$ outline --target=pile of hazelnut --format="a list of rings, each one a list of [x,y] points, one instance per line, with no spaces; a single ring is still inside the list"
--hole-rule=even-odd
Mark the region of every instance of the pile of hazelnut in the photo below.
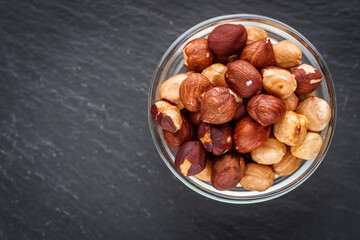
[[[160,87],[160,100],[153,103],[151,110],[152,116],[157,126],[163,129],[163,136],[169,146],[177,151],[175,159],[175,169],[184,176],[194,176],[203,181],[211,182],[212,186],[219,190],[229,190],[240,184],[244,189],[254,191],[263,191],[272,186],[276,176],[286,176],[295,172],[301,164],[302,159],[307,160],[316,157],[322,146],[322,138],[317,132],[323,130],[330,121],[331,109],[326,101],[315,96],[314,90],[323,80],[322,74],[312,66],[304,63],[300,64],[302,57],[301,48],[292,41],[284,40],[272,45],[266,31],[258,27],[228,24],[215,27],[207,38],[198,38],[187,43],[183,50],[183,61],[188,73],[175,75],[163,82]]]

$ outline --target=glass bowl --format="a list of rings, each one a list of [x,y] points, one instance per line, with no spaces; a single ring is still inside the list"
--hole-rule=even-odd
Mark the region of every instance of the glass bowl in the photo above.
[[[212,199],[228,203],[242,204],[266,201],[280,196],[291,191],[304,182],[317,168],[324,158],[330,146],[334,133],[336,118],[336,100],[334,88],[330,72],[323,59],[315,47],[301,34],[291,27],[277,20],[263,16],[246,14],[236,14],[232,15],[225,15],[207,20],[196,25],[184,33],[173,42],[162,57],[156,69],[150,86],[148,104],[148,119],[150,129],[154,143],[162,159],[175,176],[187,186],[196,192],[202,195]],[[155,125],[152,119],[150,111],[152,103],[159,99],[159,88],[162,82],[172,76],[182,72],[186,72],[182,60],[182,50],[185,45],[194,38],[205,37],[217,26],[226,23],[249,25],[257,26],[266,30],[273,44],[279,41],[286,39],[291,40],[301,47],[303,54],[302,61],[308,63],[321,71],[325,80],[316,88],[316,95],[326,100],[329,104],[331,108],[331,120],[327,127],[320,133],[323,139],[323,144],[318,156],[311,160],[303,160],[298,170],[291,175],[284,177],[276,177],[273,186],[263,192],[251,191],[244,190],[239,184],[236,188],[226,191],[220,191],[212,187],[211,183],[202,181],[194,177],[185,177],[176,172],[174,165],[174,161],[176,152],[167,145],[162,134],[162,130]]]

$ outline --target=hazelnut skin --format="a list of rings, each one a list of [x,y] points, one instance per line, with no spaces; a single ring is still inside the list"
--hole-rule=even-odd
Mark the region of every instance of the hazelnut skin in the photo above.
[[[273,66],[275,62],[275,60],[273,48],[270,39],[263,39],[253,42],[245,47],[241,54],[240,59],[248,62],[258,69],[262,69],[269,66]]]
[[[156,101],[156,102],[152,104],[151,109],[152,118],[157,126],[165,130],[167,130],[174,133],[175,132],[181,129],[182,123],[182,119],[180,111],[177,107],[171,104],[166,101]]]
[[[280,99],[270,95],[263,94],[254,95],[250,100],[247,105],[247,111],[250,116],[256,121],[262,125],[267,126],[278,122],[284,118],[286,110],[286,106],[284,102]]]
[[[258,123],[248,116],[246,116],[238,121],[234,129],[233,138],[235,150],[241,153],[245,153],[250,152],[254,150],[263,144],[269,136],[271,131],[271,126],[263,126]]]
[[[236,104],[236,110],[234,115],[231,121],[237,121],[244,117],[245,115],[246,117],[247,111],[246,113],[247,103],[245,101],[244,102],[240,102]]]
[[[176,104],[176,106],[179,110],[183,110],[184,106],[180,99],[179,92],[180,84],[189,76],[186,74],[179,74],[169,78],[161,84],[159,92],[160,94],[160,98],[163,99],[167,99]]]
[[[203,181],[210,182],[211,180],[211,171],[212,161],[208,159],[205,167],[201,172],[193,176],[197,178],[198,178],[198,179]]]
[[[182,102],[187,110],[192,112],[196,112],[200,110],[200,103],[202,94],[208,90],[213,87],[212,86],[210,82],[206,77],[199,73],[192,73],[181,83],[179,91],[180,98]]]
[[[308,129],[312,131],[320,131],[324,129],[327,125],[329,122],[331,118],[331,109],[328,103],[324,100],[320,98],[316,97],[311,97],[307,98],[299,104],[296,110],[296,112],[303,115],[307,118],[308,122]]]
[[[252,26],[246,25],[248,26],[244,26],[247,32],[247,40],[246,45],[248,45],[252,43],[253,42],[257,41],[261,39],[265,39],[268,38],[268,35],[266,31],[258,27]]]
[[[313,67],[313,66],[306,64],[300,64],[300,65],[296,67],[292,73],[297,82],[297,84],[296,93],[300,94],[309,93],[315,90],[318,85],[322,82],[323,78],[321,72]]]
[[[202,121],[201,120],[201,116],[200,111],[196,112],[189,112],[189,117],[191,121],[194,125],[198,126],[200,125]]]
[[[231,92],[229,88],[219,87],[214,87],[206,92],[203,96],[201,101],[200,112],[202,121],[207,123],[214,124],[222,124],[230,121],[233,117],[235,113],[236,109],[236,101],[234,96]]]
[[[295,111],[297,107],[298,103],[298,98],[296,94],[294,93],[293,92],[290,96],[284,99],[283,100],[286,106],[286,110],[289,111]]]
[[[212,86],[217,87],[228,87],[226,82],[225,79],[225,73],[227,69],[228,68],[224,65],[220,63],[215,63],[203,70],[201,74],[208,78],[212,85]]]
[[[213,187],[219,190],[229,190],[237,186],[237,185],[244,174],[246,165],[244,158],[238,153],[231,152],[224,155],[220,158],[216,159],[212,164],[211,183]]]
[[[176,155],[175,160],[175,167],[178,173],[179,173],[184,176],[191,176],[195,175],[199,173],[205,168],[207,159],[206,156],[206,152],[202,145],[199,141],[188,141],[182,145]]]
[[[209,35],[207,39],[210,47],[215,54],[221,56],[229,56],[240,52],[245,46],[247,39],[247,34],[246,30],[244,26],[240,24],[236,25],[232,24],[223,24],[215,27]]]
[[[288,70],[277,67],[275,67],[271,66],[266,68],[261,71],[262,72],[263,82],[263,87],[266,92],[279,98],[283,99],[288,98],[291,94],[295,92],[297,85],[297,83],[294,77]]]
[[[305,94],[298,94],[298,101],[299,103],[308,98],[313,96],[317,96],[315,95],[315,91]]]
[[[301,49],[298,45],[291,41],[287,40],[283,40],[273,45],[273,48],[275,56],[275,65],[280,67],[283,68],[290,68],[295,66],[298,65],[302,57],[302,53]]]
[[[199,139],[202,143],[207,151],[212,153],[217,156],[224,154],[226,152],[231,149],[232,145],[232,131],[231,127],[227,124],[215,125],[211,125],[203,122],[199,127],[198,132],[198,137]]]
[[[274,136],[270,136],[262,145],[251,152],[251,156],[252,160],[260,164],[269,165],[271,165],[280,162],[283,157],[286,153],[286,145],[277,140]]]
[[[295,172],[299,167],[301,163],[302,159],[296,157],[291,154],[290,149],[291,148],[288,148],[286,153],[281,160],[281,161],[273,165],[272,166],[273,169],[276,175],[277,174],[279,176],[286,176],[291,174]]]
[[[189,71],[201,72],[202,71],[209,66],[213,64],[215,60],[215,56],[214,54],[209,47],[207,40],[203,38],[199,38],[193,40],[186,44],[186,45],[183,50],[183,59],[184,65],[188,70]]]
[[[317,155],[321,148],[322,144],[322,139],[320,135],[320,134],[312,132],[307,132],[307,133],[304,140],[299,145],[293,146],[290,148],[291,152],[294,156],[302,159],[309,160],[313,158]]]
[[[279,122],[274,124],[274,126],[273,131],[275,136],[279,141],[284,143],[287,145],[291,146],[295,146],[301,143],[304,139],[306,135],[308,123],[306,118],[304,115],[298,114],[292,111],[287,111],[284,118]]]
[[[182,120],[182,125],[179,131],[173,133],[169,131],[165,130],[163,130],[163,135],[165,140],[168,145],[176,151],[178,150],[183,143],[194,139],[196,134],[195,129],[193,125],[189,119],[185,116],[181,114]]]
[[[246,169],[245,174],[240,181],[241,186],[245,189],[251,191],[264,191],[273,185],[275,174],[273,170],[270,166],[262,165],[255,163],[249,163],[246,165]]]
[[[258,71],[249,63],[245,61],[241,60],[236,60],[229,65],[227,70],[225,74],[225,79],[229,87],[235,91],[240,97],[245,98],[249,98],[254,95],[259,93],[262,89],[262,78]]]

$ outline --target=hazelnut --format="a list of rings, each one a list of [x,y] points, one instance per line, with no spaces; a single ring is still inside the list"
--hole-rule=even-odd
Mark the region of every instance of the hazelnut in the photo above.
[[[314,96],[315,96],[315,91],[305,94],[298,94],[298,101],[299,103],[306,99],[307,98]]]
[[[236,92],[232,91],[231,92],[234,96],[237,104],[238,103],[242,103],[243,102],[243,98],[239,96]]]
[[[331,118],[331,109],[328,103],[324,100],[320,98],[316,97],[311,97],[307,98],[299,104],[296,110],[296,112],[303,115],[307,118],[308,122],[308,129],[312,131],[320,131],[324,129],[327,125],[329,122]]]
[[[198,178],[198,179],[203,181],[210,182],[211,180],[211,171],[212,161],[208,159],[206,163],[206,165],[204,169],[199,173],[195,175],[193,176],[197,178]]]
[[[253,42],[257,41],[261,39],[265,39],[268,38],[268,35],[265,30],[262,29],[258,27],[252,26],[246,25],[248,26],[244,26],[247,32],[247,38],[246,45],[248,45],[252,43]]]
[[[240,59],[248,62],[258,69],[262,69],[269,66],[273,66],[275,62],[275,60],[273,48],[270,39],[263,39],[253,42],[245,47],[241,54]]]
[[[273,44],[273,48],[275,56],[275,65],[284,68],[290,68],[295,66],[298,65],[302,57],[302,53],[301,49],[298,45],[291,41],[287,40],[283,40],[274,45]]]
[[[229,56],[240,52],[244,47],[246,43],[247,39],[247,34],[246,30],[244,26],[240,24],[236,25],[232,24],[224,24],[216,27],[211,32],[208,37],[208,41],[210,48],[214,51],[216,55],[223,56]]]
[[[246,165],[246,169],[245,174],[240,181],[241,186],[245,189],[247,190],[254,191],[264,191],[273,185],[275,174],[273,170],[270,166],[262,165],[255,163],[249,163]]]
[[[227,87],[227,84],[225,80],[225,73],[227,69],[228,68],[224,65],[220,63],[217,63],[213,64],[202,71],[202,75],[203,75],[208,78],[211,83],[214,87]]]
[[[307,132],[307,133],[304,140],[299,145],[293,146],[291,148],[291,153],[296,157],[307,160],[314,158],[317,155],[321,148],[322,144],[322,139],[320,135],[320,134],[313,132]]]
[[[233,61],[239,58],[240,54],[232,54],[234,55],[226,56],[219,56],[218,54],[215,60],[215,63],[220,63],[226,65],[226,66]]]
[[[196,112],[191,112],[189,113],[189,117],[193,124],[196,124],[194,125],[198,126],[200,125],[202,121],[201,120],[201,116],[200,111]]]
[[[186,109],[192,112],[196,112],[200,110],[200,105],[201,95],[211,88],[212,88],[212,86],[210,82],[206,77],[199,73],[192,73],[181,83],[179,91],[180,98]]]
[[[182,125],[179,131],[178,131],[174,133],[170,132],[171,131],[163,130],[163,132],[164,138],[167,144],[172,148],[177,151],[183,143],[194,139],[196,133],[193,125],[187,117],[183,115],[181,115],[182,119]]]
[[[279,98],[284,99],[289,97],[296,89],[297,85],[296,81],[294,77],[288,70],[277,67],[275,67],[271,66],[266,68],[261,71],[262,72],[263,82],[263,87],[266,92]]]
[[[254,150],[264,143],[270,134],[271,128],[270,126],[263,126],[258,123],[248,116],[246,116],[238,121],[234,129],[233,138],[234,146],[237,151],[241,153],[245,153],[250,152]]]
[[[277,163],[282,159],[286,152],[286,145],[277,140],[274,136],[270,136],[262,145],[251,152],[251,156],[252,160],[260,164],[269,165]]]
[[[229,190],[237,186],[240,180],[243,176],[245,171],[245,166],[246,166],[244,158],[240,154],[231,152],[224,155],[220,158],[216,159],[212,164],[211,183],[213,187],[219,190]]]
[[[209,47],[207,40],[203,38],[197,38],[187,43],[183,50],[183,59],[184,65],[187,69],[191,71],[200,72],[202,71],[209,66],[214,63],[215,57],[214,53],[213,53]]]
[[[284,118],[286,110],[286,106],[284,102],[280,99],[270,95],[263,94],[259,94],[252,97],[247,105],[247,111],[250,116],[256,121],[262,125],[267,126],[278,122]]]
[[[205,168],[207,159],[206,156],[206,152],[202,145],[199,141],[188,141],[182,145],[176,155],[175,160],[175,167],[178,173],[182,174],[184,176],[191,176],[195,175],[199,173]]]
[[[240,54],[235,54],[228,57],[228,62],[226,64],[227,68],[229,65],[230,64],[235,61],[239,59],[240,58]]]
[[[156,125],[165,130],[167,130],[171,132],[175,132],[181,129],[182,124],[182,120],[180,112],[180,110],[176,107],[166,101],[158,101],[154,103],[153,103],[151,107],[151,111],[152,117]]]
[[[289,111],[295,111],[298,104],[298,98],[296,94],[294,93],[293,92],[290,96],[284,99],[283,100],[286,106],[286,110]]]
[[[249,63],[245,61],[241,60],[236,60],[229,65],[227,70],[225,74],[225,79],[229,87],[235,91],[240,97],[245,98],[249,98],[254,95],[259,93],[262,89],[262,78],[258,71]]]
[[[246,103],[244,102],[240,102],[236,104],[236,110],[234,115],[231,121],[237,121],[244,117],[247,114],[246,109]]]
[[[288,148],[285,155],[283,157],[280,162],[277,163],[273,165],[272,166],[273,169],[278,176],[286,176],[291,174],[295,172],[299,167],[301,163],[302,159],[296,157],[291,154],[290,149],[291,148]]]
[[[177,108],[179,108],[179,110],[183,110],[184,106],[180,99],[179,92],[180,84],[189,76],[186,74],[179,74],[169,78],[161,84],[159,92],[160,94],[160,98],[169,100],[174,103],[175,103]]]
[[[320,84],[323,79],[321,72],[312,66],[307,64],[301,64],[295,68],[293,72],[293,76],[294,76],[297,82],[297,84],[296,93],[300,94],[309,93],[313,91]]]
[[[214,124],[222,124],[230,121],[233,117],[235,113],[236,109],[236,101],[234,96],[231,92],[229,88],[221,87],[214,87],[206,92],[203,96],[201,101],[200,112],[202,121],[207,123]]]
[[[284,143],[290,146],[295,146],[301,143],[304,139],[306,135],[308,123],[306,118],[304,115],[298,114],[292,111],[287,111],[284,118],[279,122],[274,124],[274,126],[273,131],[275,136],[279,141]]]
[[[199,139],[202,143],[207,151],[213,153],[213,154],[218,156],[223,154],[232,148],[232,131],[231,127],[227,124],[215,125],[211,125],[203,122],[199,127],[198,132],[198,137]]]

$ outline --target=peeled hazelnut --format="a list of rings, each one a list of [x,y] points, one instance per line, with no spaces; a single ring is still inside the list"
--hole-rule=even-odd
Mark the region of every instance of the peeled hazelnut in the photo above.
[[[298,98],[296,94],[294,93],[293,92],[290,96],[282,100],[285,102],[287,112],[288,111],[295,111],[298,104]]]
[[[324,129],[327,125],[329,122],[331,118],[331,109],[328,103],[324,100],[320,98],[316,97],[311,97],[307,98],[299,104],[296,110],[296,112],[303,115],[307,118],[308,122],[308,129],[312,131],[320,131]]]
[[[295,156],[302,159],[308,160],[313,158],[317,155],[321,148],[322,144],[322,140],[321,136],[317,133],[311,132],[307,132],[307,133],[303,142],[298,145],[294,146],[291,147],[291,154]]]
[[[214,53],[213,53],[209,47],[208,42],[206,39],[202,38],[198,38],[193,40],[186,44],[186,45],[183,50],[183,59],[184,65],[187,69],[191,71],[200,72],[202,71],[209,66],[214,63],[215,57]]]
[[[298,45],[291,41],[287,40],[283,40],[272,46],[275,54],[275,65],[284,68],[290,68],[295,66],[298,65],[302,57],[302,53],[301,49]]]
[[[212,161],[208,159],[206,165],[206,167],[199,173],[193,176],[199,179],[200,180],[210,182],[211,180],[211,169]]]
[[[227,124],[215,125],[211,125],[203,122],[199,127],[198,132],[198,137],[199,139],[202,143],[207,151],[213,153],[213,154],[218,156],[223,154],[232,148],[232,131],[231,127]]]
[[[184,106],[180,99],[179,92],[180,84],[189,76],[186,74],[178,74],[168,79],[161,84],[159,92],[160,94],[160,98],[163,99],[163,98],[167,99],[176,104],[176,106],[179,110],[183,110]]]
[[[266,92],[279,98],[284,99],[289,97],[296,89],[297,85],[296,81],[294,77],[288,70],[276,67],[267,67],[260,72],[262,72],[263,80],[263,87]]]
[[[193,124],[196,124],[194,125],[198,126],[200,125],[202,121],[201,120],[201,116],[200,111],[196,112],[191,112],[189,113],[189,117]]]
[[[199,111],[200,107],[200,103],[202,94],[208,90],[213,87],[212,86],[210,82],[206,77],[199,73],[192,73],[181,83],[179,91],[180,98],[186,109],[192,112],[196,112]]]
[[[236,25],[232,24],[225,24],[215,27],[212,31],[208,37],[208,41],[210,48],[214,51],[216,55],[223,56],[229,56],[233,54],[238,53],[243,49],[246,43],[247,39],[247,34],[246,30],[244,26],[240,24]]]
[[[293,76],[294,76],[297,82],[297,84],[296,93],[300,94],[309,93],[313,91],[320,84],[323,79],[321,72],[312,66],[307,64],[301,64],[295,68],[293,72]]]
[[[263,144],[270,135],[271,127],[269,126],[263,126],[258,123],[248,116],[247,116],[239,120],[234,129],[233,138],[235,150],[239,152],[244,153],[251,152]]]
[[[252,26],[246,25],[248,26],[244,26],[247,32],[247,40],[246,44],[248,45],[251,44],[251,43],[261,39],[265,39],[268,38],[268,35],[265,30],[262,29],[258,27]]]
[[[279,141],[284,143],[287,145],[291,146],[295,146],[301,143],[304,139],[306,135],[308,123],[306,118],[304,115],[298,114],[292,111],[287,111],[284,118],[279,122],[275,124],[274,125],[273,131],[275,136]]]
[[[167,144],[172,148],[177,151],[183,143],[194,139],[196,134],[195,130],[193,125],[187,117],[183,115],[181,115],[182,119],[182,125],[179,131],[178,131],[174,133],[170,132],[171,131],[163,130],[163,132],[164,138]]]
[[[314,96],[315,96],[315,91],[313,91],[313,92],[305,94],[298,94],[298,101],[299,103],[306,99],[307,98]]]
[[[231,152],[226,154],[220,158],[216,159],[212,164],[211,182],[213,187],[219,190],[229,190],[235,187],[243,176],[245,171],[245,166],[246,166],[244,158],[239,154]]]
[[[258,69],[262,69],[269,66],[273,66],[275,62],[275,60],[273,48],[270,39],[263,39],[253,42],[245,47],[241,54],[240,59],[248,62]]]
[[[200,112],[202,121],[207,123],[214,124],[222,124],[230,121],[233,117],[235,113],[236,109],[236,103],[234,95],[231,92],[229,88],[221,87],[214,87],[206,92],[203,96],[201,101]]]
[[[286,145],[277,140],[274,136],[270,136],[262,145],[251,152],[251,156],[252,160],[260,164],[269,165],[271,165],[277,163],[282,159],[286,152]]]
[[[264,191],[273,185],[275,174],[273,170],[270,166],[262,165],[255,163],[249,163],[246,165],[246,169],[245,174],[240,181],[241,186],[245,189],[247,190],[254,191]]]
[[[246,103],[244,102],[240,102],[236,104],[236,110],[234,115],[231,121],[237,121],[239,120],[247,114],[246,109]]]
[[[286,110],[286,106],[284,102],[280,99],[270,95],[263,94],[254,95],[250,100],[247,105],[247,111],[250,116],[256,121],[262,125],[267,126],[278,122],[284,118]]]
[[[290,149],[289,147],[287,151],[281,161],[273,165],[272,166],[273,169],[278,176],[286,176],[291,174],[295,172],[299,167],[301,163],[302,159],[296,157],[291,154]]]
[[[151,107],[151,111],[152,117],[156,125],[165,130],[167,130],[171,132],[175,132],[181,129],[182,124],[182,120],[181,116],[180,111],[176,106],[174,106],[166,101],[158,101],[154,103],[153,103]]]
[[[245,98],[249,98],[254,95],[259,93],[262,89],[262,78],[258,71],[249,63],[245,61],[241,60],[236,60],[229,65],[227,70],[225,74],[225,79],[229,87],[235,91],[240,97]]]
[[[175,167],[178,173],[182,174],[184,176],[191,176],[195,175],[199,173],[205,168],[207,159],[206,156],[206,152],[202,145],[199,141],[188,141],[182,145],[176,155],[175,160]]]
[[[225,73],[227,69],[228,68],[224,65],[220,63],[217,63],[213,64],[202,71],[202,75],[203,75],[208,78],[211,83],[214,87],[227,87],[227,84],[225,80]]]

